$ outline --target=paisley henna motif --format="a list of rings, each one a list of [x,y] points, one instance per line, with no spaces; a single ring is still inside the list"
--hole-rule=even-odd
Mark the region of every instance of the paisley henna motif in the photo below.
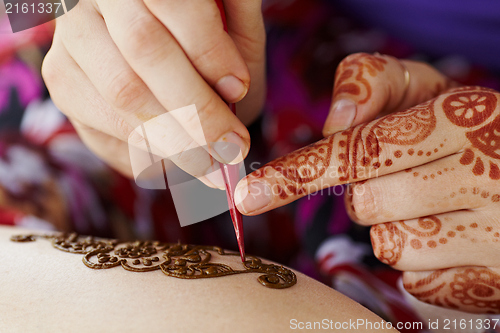
[[[320,178],[324,175],[331,163],[333,147],[334,135],[305,147],[286,156],[277,159],[269,163],[254,173],[255,177],[259,178],[268,177],[275,177],[280,184],[276,187],[280,198],[285,199],[292,195],[300,195],[306,192],[305,188],[306,184],[314,181]]]
[[[336,76],[334,92],[334,96],[343,93],[351,94],[357,96],[361,94],[361,88],[359,84],[364,87],[365,97],[356,103],[360,104],[364,104],[372,97],[372,88],[369,82],[363,75],[367,72],[370,76],[375,77],[377,73],[382,71],[387,63],[387,60],[377,56],[364,53],[360,53],[348,57],[343,61],[341,63],[337,71]],[[356,81],[354,82],[345,82],[352,78]]]
[[[482,153],[494,159],[500,159],[500,116],[495,118],[492,122],[485,126],[475,131],[466,133],[467,137],[475,148],[479,149]]]
[[[403,221],[399,222],[403,229],[418,237],[428,237],[436,235],[441,231],[442,224],[439,218],[435,216],[429,216],[423,217],[418,219],[418,229],[412,227],[408,225]]]
[[[371,229],[371,237],[375,255],[383,263],[393,266],[401,259],[402,253],[407,242],[407,234],[403,232],[392,223],[386,223],[373,226]]]
[[[436,305],[470,312],[489,313],[495,314],[500,312],[500,275],[488,268],[484,267],[462,267],[464,268],[438,270],[428,275],[428,276],[413,283],[404,284],[405,289],[410,293],[422,301]]]
[[[393,160],[387,157],[385,160],[379,160],[383,149],[382,144],[388,144],[400,146],[405,146],[417,144],[427,139],[436,128],[436,118],[434,112],[435,99],[404,111],[392,114],[372,123],[365,124],[352,128],[341,133],[343,137],[339,142],[339,150],[342,152],[338,155],[341,164],[338,170],[340,175],[340,181],[347,181],[358,179],[359,170],[371,168],[367,170],[375,170],[384,165],[388,167],[393,164]],[[404,150],[394,149],[394,158],[401,158],[405,152],[410,156],[416,154],[421,157],[424,153],[423,151],[416,152],[412,149]],[[437,153],[439,149],[435,148],[432,152],[427,152],[425,156],[429,156],[433,153]]]
[[[434,130],[436,126],[436,118],[434,114],[433,106],[434,100],[424,103],[405,111],[392,114],[377,121],[371,130],[371,135],[375,134],[380,142],[384,142],[399,145],[411,145],[419,143],[425,140]]]
[[[136,272],[144,272],[160,270],[166,275],[177,278],[188,279],[210,278],[247,273],[261,273],[257,280],[265,287],[279,289],[291,287],[297,282],[296,275],[290,270],[282,266],[271,264],[265,264],[258,258],[247,254],[247,259],[243,264],[243,269],[235,270],[228,265],[211,262],[213,252],[223,256],[239,256],[239,253],[233,253],[225,252],[222,248],[214,246],[201,246],[165,243],[154,241],[119,242],[115,240],[101,239],[90,237],[85,237],[74,234],[46,235],[24,235],[10,237],[13,242],[27,242],[34,241],[38,238],[44,238],[50,240],[55,248],[66,252],[84,254],[83,261],[87,267],[95,269],[106,269],[120,266],[126,270]]]

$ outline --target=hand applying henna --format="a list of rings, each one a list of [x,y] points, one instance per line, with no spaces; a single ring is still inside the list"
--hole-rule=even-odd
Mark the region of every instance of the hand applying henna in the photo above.
[[[403,276],[405,288],[416,297],[432,304],[478,313],[500,313],[500,265],[494,250],[500,247],[500,193],[498,184],[500,177],[500,92],[480,87],[459,87],[444,92],[436,91],[435,98],[401,112],[391,114],[333,135],[272,162],[248,176],[238,186],[236,195],[239,209],[246,214],[255,215],[278,207],[321,189],[345,183],[356,183],[352,196],[346,198],[348,210],[352,219],[363,225],[373,225],[371,232],[375,255],[383,262],[405,272]],[[412,98],[412,91],[431,91],[436,82],[417,81],[412,79],[407,102],[419,100]],[[374,86],[398,85],[383,78],[378,83],[375,75]],[[388,94],[383,104],[395,96]],[[399,83],[401,77],[392,80]]]

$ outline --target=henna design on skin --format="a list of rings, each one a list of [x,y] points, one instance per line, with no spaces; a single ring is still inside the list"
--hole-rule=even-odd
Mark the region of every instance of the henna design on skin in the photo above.
[[[265,287],[277,289],[289,288],[297,283],[296,275],[290,270],[282,266],[271,264],[265,264],[256,256],[246,255],[247,259],[243,264],[243,269],[235,270],[228,265],[212,262],[212,252],[222,256],[239,256],[239,253],[225,252],[222,248],[215,246],[201,246],[165,243],[154,241],[119,242],[114,240],[94,238],[90,236],[86,237],[73,234],[45,235],[28,235],[12,236],[11,240],[15,242],[31,242],[40,237],[51,241],[53,247],[65,252],[83,254],[83,262],[87,267],[95,269],[106,269],[120,266],[126,270],[136,272],[145,272],[157,270],[161,270],[165,275],[183,279],[193,279],[210,278],[247,273],[264,273],[256,279]]]
[[[438,270],[426,277],[417,281],[413,284],[408,282],[404,284],[405,289],[411,294],[420,300],[435,305],[442,306],[453,309],[458,309],[472,312],[496,314],[500,312],[500,275],[488,268],[484,267],[462,267],[464,268]]]
[[[260,169],[254,172],[255,178],[275,177],[280,180],[280,184],[276,186],[277,193],[281,199],[285,199],[293,195],[300,195],[306,192],[305,188],[306,184],[315,181],[324,175],[330,165],[332,154],[334,137],[331,136],[298,150],[293,153],[270,162]]]
[[[483,228],[487,234],[487,238],[481,239],[473,237],[471,239],[465,232],[468,227],[474,229],[480,228],[478,224],[474,222],[467,227],[462,225],[458,225],[453,229],[444,230],[441,220],[435,216],[426,216],[418,219],[416,228],[409,225],[404,221],[384,223],[372,226],[370,234],[375,256],[382,262],[392,266],[396,265],[401,258],[404,250],[407,245],[416,250],[425,249],[433,249],[447,244],[456,237],[468,239],[472,242],[500,242],[500,233],[495,230],[493,226],[487,226]],[[488,198],[485,191],[480,193]]]
[[[428,174],[423,175],[422,178],[423,180],[434,179],[437,177],[442,175],[450,171],[454,171],[455,170],[452,166],[452,168],[445,168],[441,171],[442,170],[438,170],[434,175],[434,173]],[[414,172],[413,175],[415,177],[419,177],[417,176],[422,175],[418,172]]]
[[[394,223],[385,223],[372,226],[370,234],[375,255],[380,261],[388,265],[393,266],[401,259],[402,253],[407,241],[407,234],[398,229]]]
[[[473,195],[479,195],[481,198],[485,199],[489,199],[494,203],[496,203],[500,201],[500,194],[496,194],[490,195],[490,192],[481,189],[477,187],[473,187],[470,191]],[[465,188],[461,188],[459,192],[459,194],[467,194],[468,190]],[[456,194],[458,193],[452,192],[449,197],[454,198],[458,195]]]
[[[375,77],[377,73],[383,71],[387,61],[381,57],[364,53],[360,53],[348,57],[342,62],[337,70],[336,75],[334,93],[334,97],[338,94],[345,93],[357,96],[361,94],[361,88],[359,82],[364,88],[366,96],[361,100],[356,103],[360,104],[364,104],[372,97],[372,88],[368,80],[363,76],[366,71],[370,76]],[[344,82],[346,81],[354,76],[355,75],[354,79],[358,82]]]
[[[356,128],[352,128],[341,133],[344,137],[339,142],[339,159],[341,163],[338,170],[341,181],[346,181],[358,179],[358,170],[366,169],[369,167],[376,170],[383,164],[389,168],[393,163],[393,159],[388,158],[383,161],[379,160],[382,150],[382,143],[400,146],[407,146],[416,144],[422,142],[429,137],[436,127],[436,119],[433,107],[435,100],[432,100],[402,112],[395,113],[385,117],[375,122],[362,125]],[[403,149],[396,149],[393,154],[395,160],[404,156],[405,152],[410,156],[415,154],[413,147],[407,150]],[[432,152],[437,153],[439,148],[435,148]],[[420,157],[424,152],[416,152]],[[428,152],[427,156],[433,153]],[[445,145],[441,143],[441,148]]]
[[[474,90],[474,91],[456,93],[449,96],[443,101],[442,107],[445,114],[452,123],[458,126],[470,128],[481,124],[489,118],[493,113],[496,107],[497,99],[493,93],[487,92],[482,92]]]
[[[469,132],[466,132],[466,136],[474,148],[478,149],[480,152],[490,158],[489,163],[485,164],[481,155],[476,157],[476,153],[471,149],[466,149],[462,155],[460,162],[463,165],[473,165],[472,171],[474,175],[479,176],[483,175],[489,169],[489,178],[495,180],[500,180],[500,169],[498,165],[494,160],[500,160],[500,116],[498,116],[488,123],[484,124],[492,115],[496,109],[498,100],[493,91],[488,89],[478,89],[478,87],[463,87],[454,94],[447,97],[443,102],[442,106],[445,114],[450,121],[454,124],[461,127],[472,128],[482,125],[481,127]]]

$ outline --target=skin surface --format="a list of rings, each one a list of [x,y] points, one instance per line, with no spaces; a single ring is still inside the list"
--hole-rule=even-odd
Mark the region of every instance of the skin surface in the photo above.
[[[370,226],[374,253],[383,262],[404,272],[404,287],[417,298],[436,305],[477,313],[500,313],[500,262],[496,253],[500,243],[500,92],[481,87],[450,87],[456,85],[424,64],[404,62],[411,75],[411,80],[406,88],[401,82],[404,71],[396,59],[379,55],[360,54],[349,57],[339,66],[335,99],[350,99],[357,105],[358,116],[372,119],[375,114],[384,114],[402,105],[411,107],[333,134],[318,142],[273,161],[248,176],[238,184],[236,196],[238,207],[244,214],[255,215],[283,205],[321,189],[351,182],[353,189],[345,199],[349,216],[359,224]],[[416,74],[413,68],[420,68],[428,77]],[[399,64],[400,76],[394,76],[393,72]],[[329,132],[328,121],[324,131]]]
[[[264,287],[256,281],[257,274],[245,274],[208,279],[186,280],[169,277],[158,271],[139,273],[126,271],[120,268],[93,270],[82,264],[82,255],[62,252],[53,248],[48,241],[43,240],[27,243],[15,243],[8,240],[12,235],[32,233],[32,231],[6,227],[0,227],[0,250],[2,254],[0,300],[0,330],[11,332],[51,332],[60,331],[83,332],[111,331],[122,332],[163,332],[167,331],[178,332],[277,332],[290,331],[290,319],[301,321],[320,321],[325,319],[342,322],[361,318],[375,322],[381,319],[360,305],[324,285],[297,272],[298,283],[291,288],[278,290]],[[216,258],[217,262],[233,265],[241,265],[238,256]],[[363,332],[367,330],[359,329],[352,332]],[[390,330],[376,330],[383,333]]]
[[[56,20],[56,29],[52,46],[44,60],[42,74],[54,102],[70,120],[87,146],[110,165],[128,176],[132,176],[127,144],[145,148],[145,136],[133,130],[156,117],[155,127],[148,130],[147,141],[161,157],[171,157],[175,164],[211,187],[224,187],[222,176],[218,172],[209,179],[205,177],[213,163],[212,157],[221,162],[235,164],[234,155],[229,156],[210,143],[230,143],[238,146],[244,158],[250,147],[250,136],[245,126],[259,115],[264,98],[265,82],[265,34],[260,1],[248,0],[224,0],[228,33],[224,29],[219,10],[214,0],[190,0],[182,1],[134,0],[125,2],[116,0],[80,0],[76,7]],[[195,104],[199,117],[190,115],[156,118],[163,114]],[[225,102],[238,103],[238,116],[233,115]],[[193,155],[184,153],[200,146],[205,148],[206,152]]]

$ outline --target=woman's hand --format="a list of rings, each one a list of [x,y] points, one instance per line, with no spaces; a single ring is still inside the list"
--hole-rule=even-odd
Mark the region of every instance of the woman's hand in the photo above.
[[[482,87],[460,87],[445,91],[447,79],[425,65],[428,71],[436,73],[435,80],[421,72],[412,71],[413,67],[421,64],[404,62],[412,78],[405,94],[404,67],[398,75],[386,75],[384,68],[397,60],[387,57],[362,55],[360,60],[364,65],[355,67],[365,70],[358,80],[355,70],[352,83],[359,86],[359,94],[354,88],[342,92],[344,98],[352,98],[357,104],[357,116],[371,118],[378,112],[389,111],[400,103],[406,107],[428,97],[436,97],[402,112],[394,113],[333,135],[272,162],[248,176],[237,187],[238,208],[245,214],[255,215],[283,205],[318,190],[345,183],[354,183],[351,196],[346,198],[349,213],[354,220],[363,225],[372,225],[371,235],[375,254],[383,262],[404,271],[404,287],[416,297],[429,303],[471,312],[500,313],[500,263],[495,253],[500,247],[500,93]],[[372,89],[372,96],[363,104],[359,104],[365,95],[364,78]],[[371,69],[364,61],[377,61],[373,57],[387,62]],[[337,83],[343,72],[341,68],[337,77]]]
[[[258,115],[264,97],[264,54],[265,36],[261,12],[261,1],[247,0],[224,0],[229,34],[225,32],[218,8],[214,0],[187,0],[183,1],[143,0],[120,1],[114,0],[81,0],[77,6],[67,14],[58,18],[53,44],[45,59],[42,70],[43,76],[55,103],[69,118],[86,144],[99,156],[122,172],[131,175],[127,144],[128,140],[141,147],[145,139],[132,130],[147,121],[172,110],[195,104],[204,133],[199,130],[199,122],[191,117],[175,116],[167,122],[157,124],[156,129],[146,133],[149,144],[165,158],[194,148],[215,142],[238,144],[244,158],[249,151],[250,139],[244,123],[249,123]],[[212,165],[210,155],[222,162],[234,162],[234,154],[228,155],[216,145],[202,154],[181,154],[172,161],[193,176],[203,176]],[[247,96],[238,106],[238,120],[224,102],[238,102]],[[202,181],[211,186],[223,186],[222,177],[210,180],[200,177]]]

